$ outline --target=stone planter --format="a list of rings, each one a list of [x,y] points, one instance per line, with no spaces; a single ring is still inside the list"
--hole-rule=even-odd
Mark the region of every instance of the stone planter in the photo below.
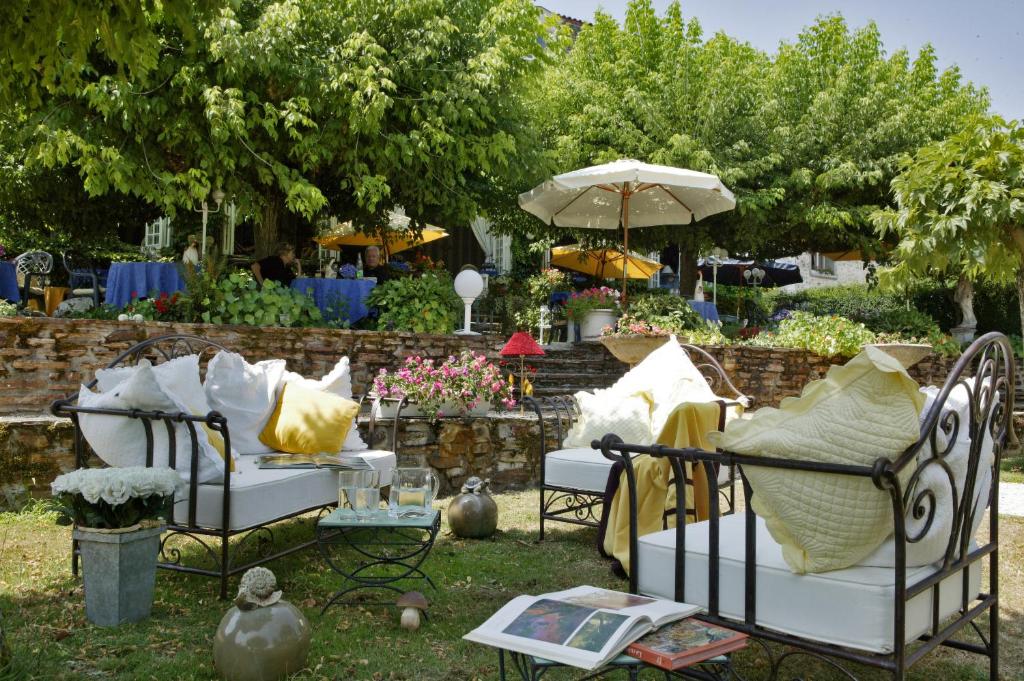
[[[582,341],[593,341],[599,339],[605,326],[614,326],[618,316],[618,312],[613,309],[596,309],[586,313],[580,323],[580,333]]]
[[[156,566],[163,526],[141,528],[137,527],[115,531],[79,527],[74,529],[73,537],[78,541],[81,555],[87,620],[100,626],[114,626],[147,618],[150,614],[154,597]]]
[[[601,336],[600,341],[616,359],[632,366],[639,363],[655,350],[663,345],[669,340],[669,336]]]
[[[402,407],[401,413],[402,417],[422,417],[426,415],[417,403],[411,402]],[[395,418],[397,414],[397,405],[393,403],[380,403],[377,418]],[[445,417],[459,417],[463,416],[461,407],[454,403],[445,403],[440,408]],[[482,403],[467,412],[465,416],[479,417],[486,416],[493,406],[489,403]]]

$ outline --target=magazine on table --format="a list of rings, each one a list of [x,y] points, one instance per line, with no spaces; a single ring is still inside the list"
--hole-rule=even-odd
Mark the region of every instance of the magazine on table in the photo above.
[[[359,456],[343,456],[336,454],[319,453],[314,455],[300,454],[282,454],[260,455],[258,463],[260,469],[309,469],[320,468],[354,470],[369,470],[373,468]]]
[[[690,617],[668,624],[647,634],[627,647],[626,654],[663,669],[676,670],[696,664],[740,649],[746,646],[748,635],[718,626],[703,622],[695,618]]]
[[[523,595],[512,600],[479,627],[463,637],[468,640],[550,660],[589,670],[600,668],[621,653],[625,647],[653,629],[696,613],[701,609],[697,606],[581,585],[569,590],[535,596]]]

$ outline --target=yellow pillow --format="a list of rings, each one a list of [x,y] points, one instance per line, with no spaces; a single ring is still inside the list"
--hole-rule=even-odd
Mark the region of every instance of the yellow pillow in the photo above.
[[[259,437],[260,442],[278,451],[296,454],[336,453],[340,451],[359,409],[356,402],[323,391],[306,389],[295,383],[288,383],[283,388],[274,411]]]

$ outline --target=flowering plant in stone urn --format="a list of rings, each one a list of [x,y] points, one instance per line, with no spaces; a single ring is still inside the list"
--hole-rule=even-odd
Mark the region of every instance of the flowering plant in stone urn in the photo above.
[[[465,351],[456,357],[452,355],[439,364],[432,359],[415,356],[407,358],[403,366],[393,373],[382,368],[374,380],[374,393],[381,398],[405,399],[407,405],[402,408],[403,414],[426,416],[434,420],[445,416],[466,415],[483,415],[494,405],[501,404],[508,408],[516,406],[511,386],[503,380],[501,370],[484,356]],[[381,415],[390,416],[388,410],[382,408]]]
[[[572,293],[564,305],[565,312],[569,319],[580,325],[580,332],[582,340],[597,340],[604,327],[615,322],[618,312],[620,293],[616,290],[603,286]]]
[[[164,523],[171,513],[173,496],[181,480],[177,472],[169,468],[126,467],[81,469],[57,477],[51,484],[51,490],[59,506],[58,524],[76,524],[72,534],[82,559],[87,619],[104,627],[148,618],[152,607],[157,559]]]

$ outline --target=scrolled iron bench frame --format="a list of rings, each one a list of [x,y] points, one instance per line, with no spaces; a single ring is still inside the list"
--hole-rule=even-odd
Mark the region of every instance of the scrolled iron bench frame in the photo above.
[[[230,529],[231,509],[230,460],[225,458],[222,487],[221,529],[204,527],[198,524],[196,515],[198,492],[197,475],[200,455],[196,424],[203,424],[223,437],[226,451],[230,451],[231,440],[228,420],[216,410],[200,416],[177,412],[86,408],[78,405],[76,393],[52,403],[51,411],[55,416],[70,418],[74,428],[74,457],[77,468],[89,466],[91,451],[82,432],[79,418],[82,413],[137,419],[143,424],[146,441],[145,467],[153,467],[154,445],[153,429],[162,423],[168,434],[168,462],[172,468],[177,464],[175,424],[185,423],[190,443],[190,474],[186,524],[179,524],[172,517],[161,539],[158,566],[164,569],[219,578],[219,598],[227,599],[229,578],[256,566],[316,545],[315,533],[311,530],[307,539],[276,550],[277,539],[270,526],[315,511],[322,515],[338,504],[317,504],[293,511],[252,527],[236,530]],[[109,364],[107,368],[132,365],[143,359],[166,361],[191,354],[212,355],[227,348],[211,340],[189,335],[173,334],[148,339],[132,346]],[[211,567],[185,565],[182,549],[175,542],[179,539],[188,540],[198,547]],[[370,408],[368,427],[371,441],[379,442],[385,434],[376,430],[375,408]],[[72,572],[77,577],[79,572],[79,550],[77,541],[72,540]],[[237,565],[235,560],[244,555],[254,543],[256,556]],[[365,395],[358,398],[361,414]],[[95,379],[86,385],[91,389],[98,383]],[[397,435],[398,423],[397,418],[392,427]],[[386,398],[375,398],[381,401],[391,401]]]
[[[547,437],[553,431],[557,444],[556,451],[579,417],[579,407],[572,394],[537,398],[526,396],[523,403],[537,415],[539,426],[540,495],[539,502],[539,539],[544,540],[546,520],[593,527],[599,526],[604,499],[603,493],[563,486],[546,484]],[[734,385],[719,362],[704,349],[694,345],[680,343],[683,349],[717,395],[722,390],[727,391],[722,401],[723,407],[736,406],[750,407],[752,400]],[[722,490],[709,497],[716,498],[721,494],[731,510],[735,506],[735,471],[729,468],[729,483]]]
[[[903,681],[909,668],[940,645],[989,657],[989,681],[998,681],[999,633],[998,600],[998,511],[1000,458],[1012,429],[1015,366],[1011,347],[1005,335],[990,332],[975,341],[960,357],[922,423],[919,440],[894,460],[879,458],[871,467],[749,456],[728,452],[631,445],[611,433],[595,443],[610,460],[624,462],[630,491],[630,552],[633,562],[629,584],[630,592],[637,593],[640,554],[637,545],[636,476],[631,461],[634,454],[668,458],[678,479],[684,463],[703,466],[710,471],[715,464],[738,467],[745,499],[744,612],[742,620],[722,616],[719,609],[721,584],[719,577],[720,541],[719,512],[712,507],[708,530],[708,609],[702,619],[748,634],[761,642],[771,658],[771,680],[779,677],[784,661],[801,654],[817,658],[854,681],[858,678],[841,663],[858,663],[890,673],[895,681]],[[870,479],[878,489],[887,493],[893,509],[895,548],[894,589],[895,599],[893,653],[869,653],[776,631],[757,625],[756,596],[757,591],[755,515],[749,502],[754,492],[742,470],[747,466],[844,475]],[[988,423],[994,446],[988,541],[971,549],[970,529],[975,516],[973,503],[955,503],[952,530],[940,569],[915,583],[907,583],[906,546],[924,539],[934,520],[938,504],[933,492],[916,486],[926,468],[938,466],[947,472],[953,499],[973,500],[979,472],[984,423]],[[963,574],[958,612],[949,623],[940,622],[934,609],[930,631],[915,641],[906,642],[906,606],[910,599],[929,590],[936,604],[942,581],[959,574]],[[969,393],[971,443],[967,481],[960,496],[945,458],[951,452],[961,425],[957,411],[945,405],[956,386],[961,386]],[[675,599],[682,601],[685,590],[685,545],[686,525],[678,514],[675,530]],[[972,599],[968,583],[971,565],[989,560],[989,589]],[[981,640],[980,644],[953,638],[969,625]],[[989,620],[988,636],[978,627],[976,620],[987,612]],[[915,534],[908,533],[907,524],[909,519],[925,522]],[[777,659],[766,642],[778,643],[787,648]],[[938,434],[940,427],[950,443],[940,452]],[[906,487],[900,483],[899,474],[913,466]],[[714,476],[709,476],[712,494],[718,489]],[[973,387],[964,380],[973,375]],[[683,493],[677,481],[677,493]]]

